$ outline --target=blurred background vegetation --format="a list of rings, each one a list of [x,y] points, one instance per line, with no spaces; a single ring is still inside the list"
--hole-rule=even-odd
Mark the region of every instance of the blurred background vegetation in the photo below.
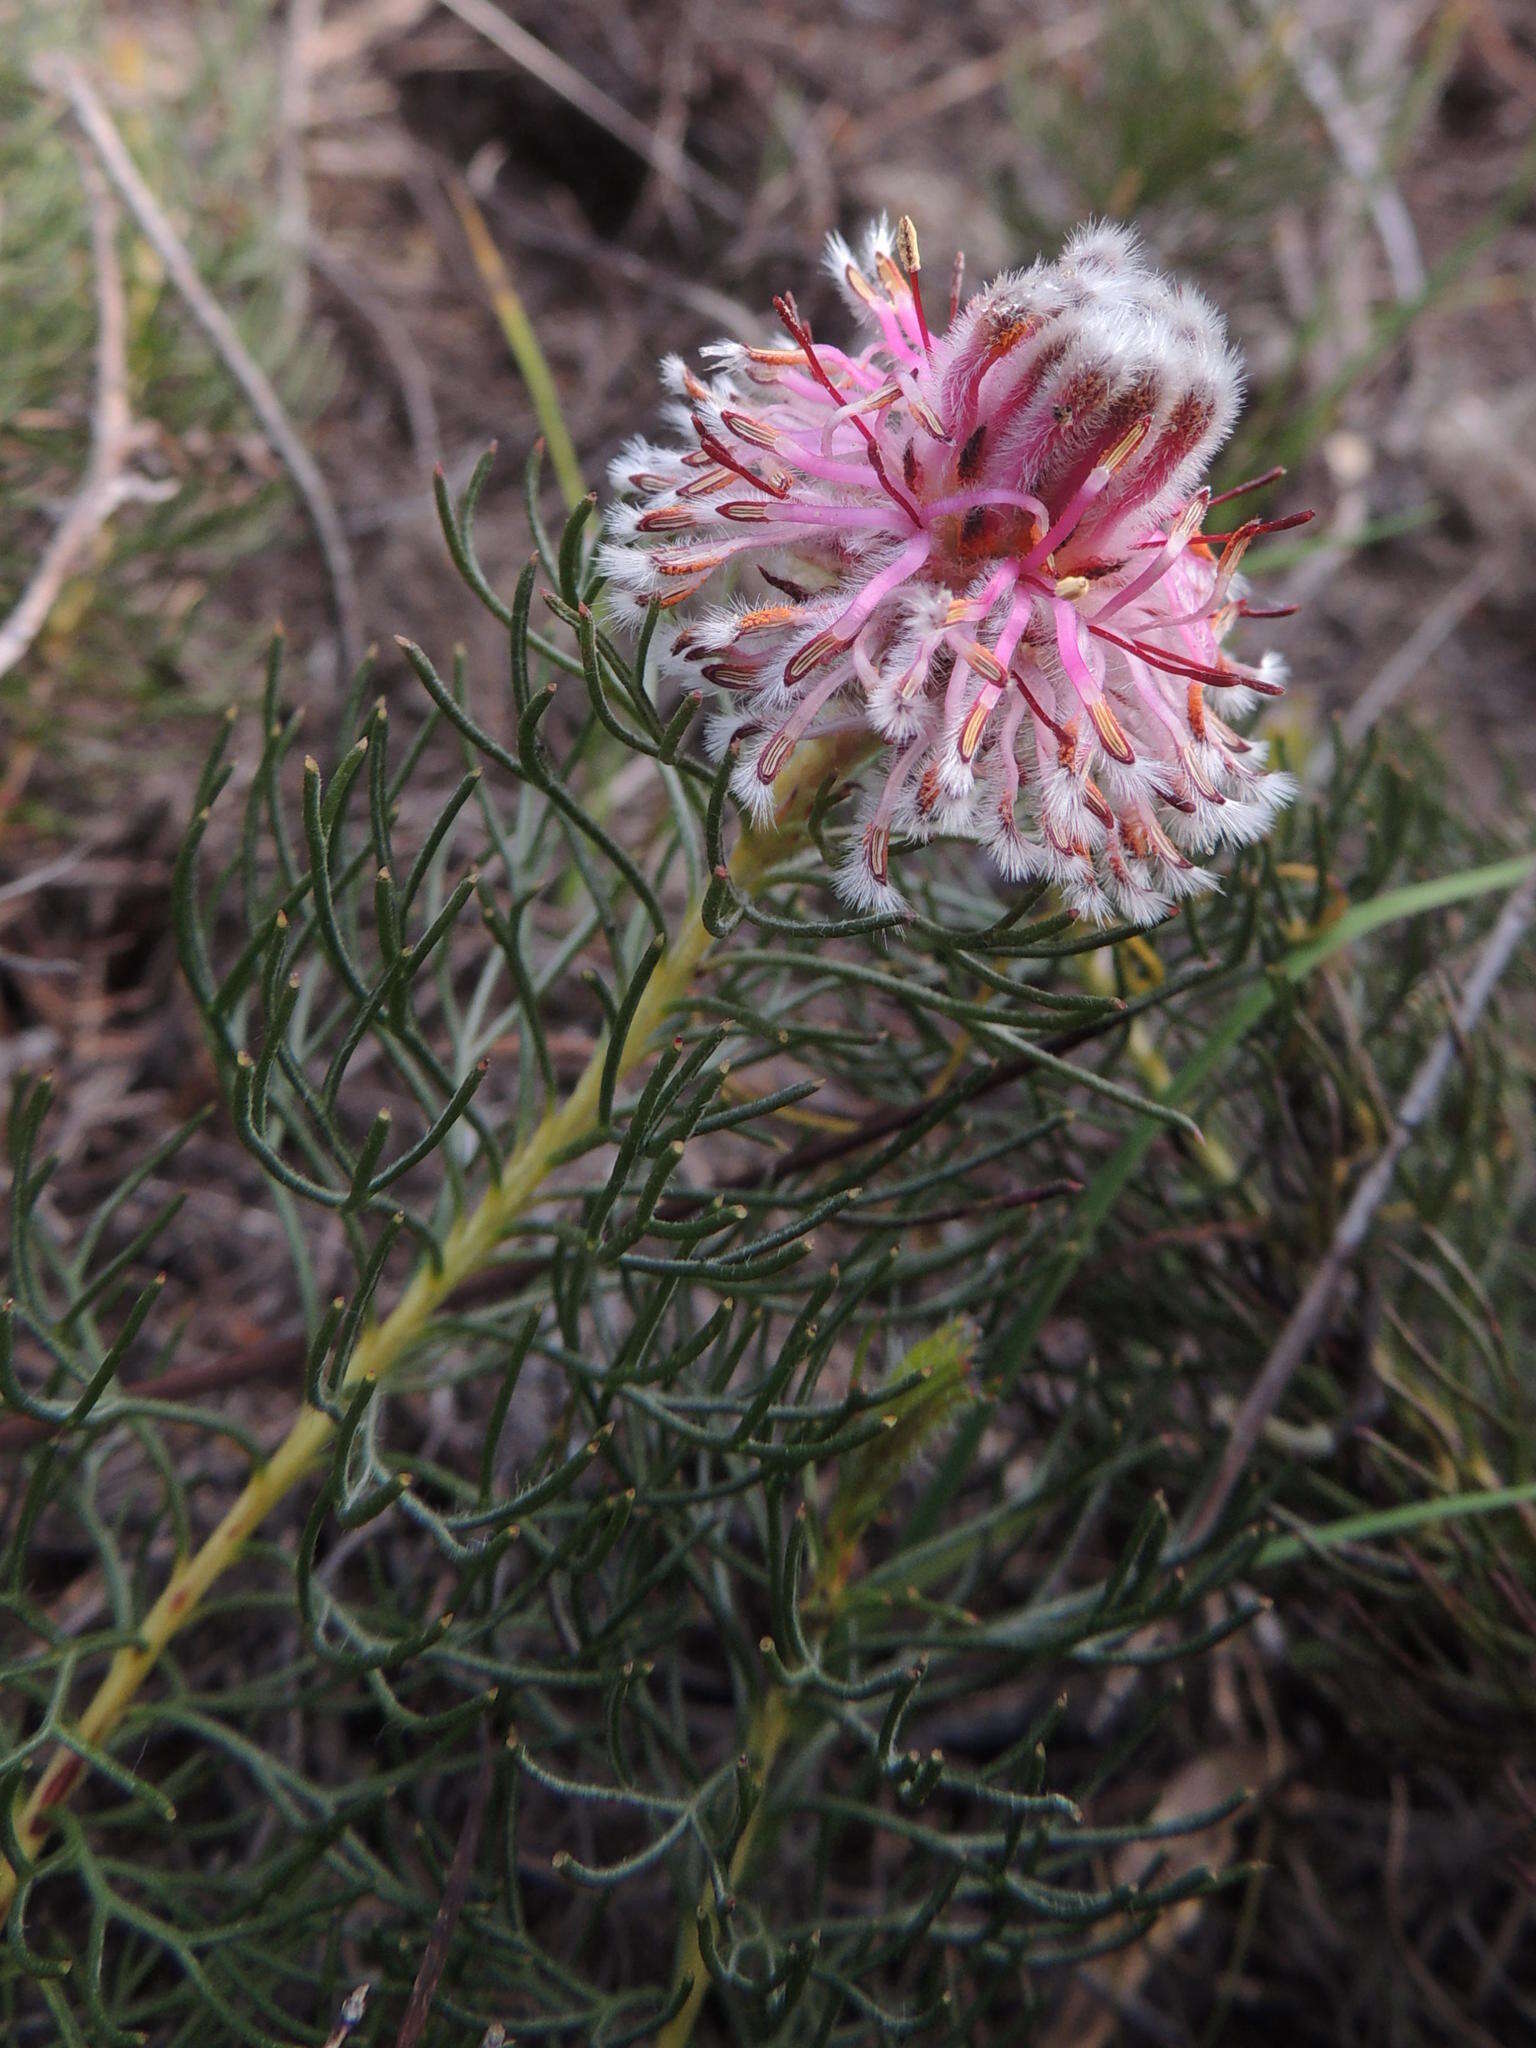
[[[1161,260],[1195,276],[1224,308],[1250,365],[1250,408],[1217,485],[1283,460],[1317,525],[1271,548],[1261,598],[1303,606],[1285,641],[1297,680],[1278,718],[1294,761],[1378,736],[1376,835],[1433,872],[1528,837],[1536,737],[1532,618],[1536,525],[1536,23],[1522,0],[1094,0],[931,8],[909,0],[524,0],[500,11],[533,41],[486,35],[487,6],[412,0],[0,0],[0,618],[21,594],[89,459],[94,322],[87,212],[72,149],[29,67],[45,49],[81,60],[180,237],[320,464],[356,564],[369,637],[457,638],[494,673],[500,645],[443,574],[427,473],[438,458],[461,485],[489,434],[517,452],[553,423],[540,360],[587,481],[654,410],[656,356],[758,328],[771,293],[791,284],[816,316],[831,304],[812,277],[822,235],[882,209],[915,215],[934,274],[963,246],[973,279],[1029,257],[1089,211],[1135,218]],[[1196,1809],[1247,1783],[1265,1794],[1224,1851],[1260,1866],[1240,1890],[1187,1908],[1151,1945],[1085,1979],[1058,2020],[1052,2048],[1106,2042],[1490,2043],[1536,2028],[1532,1880],[1536,1875],[1536,1519],[1529,1513],[1397,1545],[1387,1566],[1300,1564],[1281,1611],[1213,1656],[1160,1737],[1159,1776]],[[51,1066],[64,1101],[58,1202],[80,1210],[208,1091],[168,929],[169,860],[211,713],[256,694],[256,643],[283,617],[315,729],[340,703],[327,576],[278,454],[140,237],[123,235],[130,393],[156,501],[124,505],[76,565],[43,630],[0,684],[0,1075]],[[1382,1247],[1273,1429],[1297,1502],[1336,1516],[1358,1501],[1519,1482],[1535,1467],[1531,980],[1527,962],[1386,1224]],[[1405,949],[1286,1021],[1285,1076],[1244,1127],[1255,1186],[1175,1221],[1177,1159],[1153,1165],[1101,1260],[1124,1283],[1078,1286],[1046,1326],[1027,1399],[1049,1414],[1059,1378],[1099,1370],[1128,1385],[1177,1359],[1201,1383],[1243,1386],[1332,1232],[1353,1166],[1378,1140],[1439,1010],[1434,962]],[[188,1353],[266,1334],[287,1311],[282,1237],[244,1216],[231,1162],[227,1243],[189,1243]],[[483,500],[480,555],[505,587],[530,545],[514,461]],[[1068,1733],[1087,1751],[1113,1705],[1084,1691]],[[194,1141],[214,1181],[231,1140],[214,1127]],[[1201,1253],[1260,1235],[1246,1268]],[[1173,1256],[1139,1257],[1140,1241],[1183,1230]]]

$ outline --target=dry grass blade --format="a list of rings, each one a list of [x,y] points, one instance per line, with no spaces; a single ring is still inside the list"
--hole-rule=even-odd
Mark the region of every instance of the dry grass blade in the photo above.
[[[465,181],[455,173],[445,176],[447,189],[474,264],[532,404],[568,509],[575,509],[587,489],[550,367],[505,261]]]
[[[1356,747],[1388,713],[1455,631],[1496,587],[1505,572],[1497,556],[1482,556],[1432,607],[1351,704],[1342,721],[1341,736],[1347,748]],[[1308,759],[1304,779],[1309,790],[1321,787],[1333,770],[1336,757],[1331,739],[1323,738]]]

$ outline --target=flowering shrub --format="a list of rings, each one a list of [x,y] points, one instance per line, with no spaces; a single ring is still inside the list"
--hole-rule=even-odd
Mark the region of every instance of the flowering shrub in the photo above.
[[[687,451],[637,440],[612,464],[612,482],[635,501],[613,516],[601,567],[636,608],[681,606],[713,579],[757,567],[763,586],[695,614],[668,642],[673,672],[700,675],[724,695],[714,742],[737,749],[732,791],[756,818],[772,815],[776,778],[807,737],[855,724],[881,744],[881,771],[838,885],[855,907],[892,911],[903,901],[889,878],[890,839],[948,834],[982,841],[1010,881],[1049,877],[1076,911],[1148,925],[1215,880],[1195,856],[1260,837],[1294,786],[1228,721],[1281,685],[1277,656],[1244,666],[1222,651],[1228,627],[1252,611],[1237,571],[1250,540],[1276,522],[1249,520],[1225,535],[1202,531],[1212,500],[1200,480],[1237,414],[1240,373],[1218,315],[1198,293],[1150,269],[1129,230],[1108,224],[1079,231],[1058,260],[999,278],[960,308],[958,267],[946,331],[933,335],[922,307],[916,234],[905,218],[895,239],[883,222],[870,229],[860,263],[834,235],[827,264],[872,339],[856,354],[817,342],[790,297],[776,301],[788,346],[712,348],[717,374],[706,382],[674,357],[663,368]]]
[[[1438,1021],[1426,991],[1517,860],[1476,868],[1429,775],[1341,759],[1317,801],[1273,815],[1287,787],[1207,699],[1273,681],[1220,651],[1250,521],[1214,553],[1195,479],[1231,416],[1235,376],[1213,315],[1102,229],[927,330],[910,235],[849,278],[879,337],[857,357],[821,347],[785,301],[792,349],[735,357],[713,388],[679,377],[697,447],[623,458],[638,503],[595,536],[588,501],[551,545],[528,490],[538,554],[505,597],[479,562],[473,520],[491,463],[440,513],[459,575],[507,633],[510,695],[401,643],[420,690],[388,704],[365,669],[328,744],[304,759],[276,645],[244,775],[222,729],[198,788],[171,890],[180,963],[216,1106],[242,1150],[241,1202],[270,1207],[293,1263],[278,1414],[208,1390],[240,1361],[232,1337],[187,1371],[172,1356],[209,1252],[179,1202],[231,1166],[190,1124],[110,1190],[67,1201],[53,1185],[48,1081],[23,1075],[8,1119],[11,1231],[0,1331],[0,1429],[23,1477],[5,1501],[0,2014],[8,2039],[193,2042],[934,2043],[1033,2038],[1076,1967],[1136,1942],[1163,1911],[1250,1875],[1229,1851],[1242,1783],[1195,1804],[1162,1789],[1179,1678],[1256,1615],[1280,1566],[1372,1532],[1337,1477],[1256,1435],[1213,1513],[1193,1520],[1231,1402],[1290,1309],[1351,1162],[1318,1140],[1320,1098],[1349,1143]],[[1485,1230],[1508,1112],[1499,1071],[1465,1103],[1443,1200],[1426,1181],[1423,1233]],[[916,862],[901,906],[886,875],[886,833],[983,837],[1000,861]],[[769,590],[680,623],[667,601],[767,554]],[[703,688],[658,694],[658,666],[729,698],[715,766],[686,744]],[[1443,1315],[1442,1377],[1470,1320],[1436,1271],[1420,1329]],[[1233,845],[1226,892],[1200,902],[1195,849]],[[1107,904],[1140,925],[1181,898],[1155,940],[1097,929]],[[873,753],[885,769],[851,826],[842,799]],[[621,597],[642,617],[631,654],[607,630]]]

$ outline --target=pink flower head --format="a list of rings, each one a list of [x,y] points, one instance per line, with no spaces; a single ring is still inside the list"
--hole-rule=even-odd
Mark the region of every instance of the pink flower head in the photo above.
[[[1247,610],[1237,565],[1263,521],[1209,536],[1201,530],[1212,500],[1199,481],[1237,414],[1241,372],[1218,315],[1201,295],[1151,269],[1130,232],[1107,224],[1078,230],[1058,260],[1002,276],[960,308],[958,262],[947,329],[931,332],[919,297],[917,237],[904,219],[896,235],[876,224],[859,261],[833,236],[827,262],[867,335],[855,352],[816,341],[791,298],[777,300],[783,346],[716,345],[707,380],[673,357],[662,367],[682,448],[634,441],[611,467],[613,485],[629,499],[612,514],[602,565],[620,601],[673,608],[729,578],[736,595],[696,610],[669,643],[674,671],[722,693],[712,742],[736,750],[733,790],[758,818],[774,811],[773,783],[798,745],[820,731],[866,729],[876,761],[854,846],[836,878],[843,897],[862,910],[902,907],[890,875],[890,842],[952,835],[982,842],[1009,878],[1049,877],[1078,912],[1151,925],[1180,897],[1215,886],[1199,855],[1262,836],[1293,787],[1228,720],[1281,682],[1276,656],[1245,667],[1222,652],[1228,626]]]

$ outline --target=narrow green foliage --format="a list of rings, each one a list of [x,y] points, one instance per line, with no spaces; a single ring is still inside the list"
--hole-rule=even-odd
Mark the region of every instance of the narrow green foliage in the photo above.
[[[442,1953],[425,2042],[729,2043],[1027,2040],[1076,1963],[1139,1938],[1160,1911],[1247,1873],[1192,1860],[1129,1884],[1104,1852],[1180,1834],[1155,1808],[1179,1677],[1327,1557],[1402,1595],[1397,1543],[1456,1582],[1476,1622],[1480,1698],[1516,1668],[1490,1552],[1530,1498],[1513,1349],[1532,1278],[1493,1163],[1525,1141],[1505,1043],[1480,1040],[1371,1255],[1404,1291],[1372,1328],[1395,1412],[1360,1470],[1331,1454],[1346,1397],[1321,1357],[1208,1542],[1179,1558],[1168,1535],[1336,1220],[1339,1193],[1443,1015],[1440,973],[1467,955],[1519,860],[1473,839],[1437,797],[1434,765],[1341,767],[1334,787],[1234,864],[1225,894],[1145,941],[1085,936],[1035,890],[1003,895],[963,847],[909,855],[918,913],[905,925],[838,914],[825,864],[851,827],[831,763],[777,841],[745,835],[718,775],[603,628],[587,503],[503,600],[474,552],[482,468],[442,520],[459,575],[509,635],[506,670],[482,679],[411,644],[304,760],[277,646],[253,730],[221,727],[195,792],[172,897],[180,964],[206,1047],[222,1150],[177,1132],[107,1194],[49,1158],[62,1119],[44,1080],[22,1077],[8,1119],[9,1226],[0,1387],[13,1456],[0,1511],[0,1847],[18,1879],[0,1969],[5,2038],[322,2044],[359,1978],[373,1987],[355,2042],[394,2040],[430,1944]],[[181,1257],[209,1173],[282,1233],[292,1280],[261,1299],[289,1363],[279,1379],[177,1394],[186,1364],[230,1367],[245,1343],[228,1302],[197,1300]],[[213,1553],[186,1617],[159,1604]],[[544,578],[554,603],[549,653],[530,625]],[[1323,1447],[1296,1458],[1283,1430],[1318,1426]],[[1229,1820],[1229,1801],[1182,1824],[1201,1837]]]

